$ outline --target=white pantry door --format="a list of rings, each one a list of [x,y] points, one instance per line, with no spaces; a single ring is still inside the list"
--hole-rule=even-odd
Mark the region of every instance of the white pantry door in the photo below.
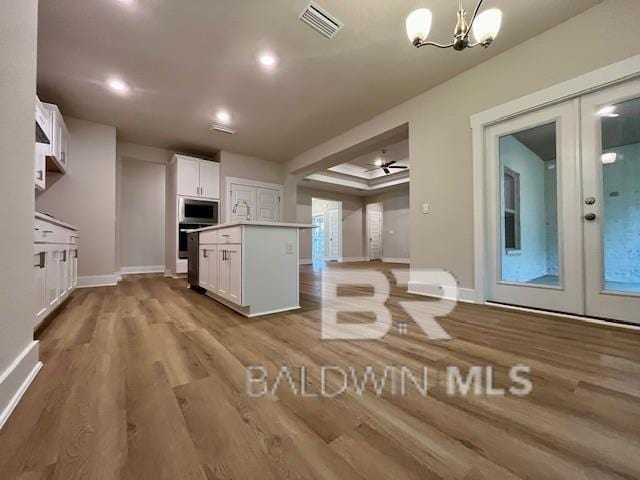
[[[257,191],[256,187],[249,186],[238,184],[231,184],[231,191],[230,195],[231,199],[230,208],[230,222],[242,220],[256,220],[256,197]]]
[[[280,191],[266,188],[256,188],[258,201],[257,202],[258,208],[256,221],[276,222],[280,221]]]

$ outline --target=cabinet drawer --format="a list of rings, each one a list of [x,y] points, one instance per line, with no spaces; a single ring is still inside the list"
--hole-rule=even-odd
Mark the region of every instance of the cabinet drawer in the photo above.
[[[34,223],[34,242],[39,243],[68,243],[68,234],[60,227],[39,219],[36,219]]]
[[[220,244],[240,244],[242,239],[241,227],[231,227],[227,228],[218,230],[218,240]]]
[[[68,243],[72,245],[77,245],[79,242],[79,236],[75,233],[71,233],[70,235],[69,233],[69,238]]]
[[[201,245],[206,244],[217,244],[218,242],[218,233],[217,229],[212,231],[207,231],[200,233],[200,243]]]

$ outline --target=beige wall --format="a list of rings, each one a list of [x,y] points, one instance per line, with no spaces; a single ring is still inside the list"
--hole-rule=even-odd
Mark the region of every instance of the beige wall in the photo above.
[[[226,185],[226,177],[235,177],[250,180],[285,185],[285,180],[284,165],[280,163],[271,162],[259,158],[247,156],[225,151],[221,151],[219,155],[220,165],[221,199],[221,213],[223,221],[225,221],[226,203],[224,196]],[[284,193],[285,199],[282,201],[287,202],[287,189]]]
[[[174,153],[167,150],[125,142],[117,142],[117,162],[118,168],[117,181],[117,258],[120,269],[140,267],[155,267],[164,266],[165,234],[165,187],[167,166]]]
[[[409,186],[407,185],[399,189],[368,197],[365,200],[367,206],[375,204],[380,206],[383,214],[382,240],[383,244],[383,257],[387,259],[404,259],[409,260],[410,256],[410,240],[409,236],[410,226],[410,197]]]
[[[0,78],[1,105],[0,110],[0,154],[2,169],[0,176],[0,224],[2,228],[0,243],[0,356],[0,415],[38,361],[38,345],[33,343],[34,312],[33,298],[33,219],[34,191],[34,117],[36,86],[36,76],[37,0],[13,0],[2,4],[2,11],[0,15],[0,56],[2,63]],[[20,359],[22,354],[30,346],[32,353]]]
[[[78,273],[79,277],[103,277],[116,275],[119,270],[116,260],[116,128],[69,117],[64,118],[69,131],[69,164],[67,174],[56,177],[47,176],[47,190],[37,195],[36,206],[38,210],[77,226],[80,231],[80,239]]]
[[[456,274],[462,287],[474,288],[472,150],[470,120],[471,115],[640,53],[640,44],[637,40],[637,20],[640,16],[640,0],[606,0],[601,4],[540,35],[353,129],[298,156],[287,164],[287,172],[293,172],[381,133],[408,122],[410,126],[411,190],[411,260],[414,267],[446,268]],[[433,213],[423,216],[420,208],[421,203],[431,203]]]
[[[364,202],[362,197],[299,187],[297,191],[297,214],[296,221],[307,224],[311,224],[312,218],[312,199],[317,198],[342,202],[342,257],[346,259],[364,258]],[[311,230],[302,230],[300,234],[300,260],[308,260],[312,259],[311,248]]]

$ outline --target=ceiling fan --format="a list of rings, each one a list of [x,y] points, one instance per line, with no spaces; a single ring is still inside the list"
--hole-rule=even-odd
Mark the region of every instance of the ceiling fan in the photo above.
[[[366,164],[375,168],[367,170],[366,173],[380,169],[382,169],[386,175],[391,173],[390,169],[401,169],[403,170],[409,168],[406,166],[396,166],[397,161],[392,161],[388,162],[385,160],[386,156],[386,150],[382,150],[382,156],[376,160],[375,164]]]

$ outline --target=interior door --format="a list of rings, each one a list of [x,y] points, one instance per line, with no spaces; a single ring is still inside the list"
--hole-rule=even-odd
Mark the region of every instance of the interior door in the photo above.
[[[634,81],[586,96],[582,99],[583,169],[584,196],[583,201],[586,284],[586,313],[590,316],[640,323],[640,222],[640,81]]]
[[[257,221],[278,222],[280,219],[280,191],[266,188],[257,188]]]
[[[382,213],[379,211],[372,211],[374,210],[368,212],[368,220],[369,242],[369,260],[382,259]]]
[[[257,191],[256,187],[249,186],[238,184],[231,184],[231,191],[230,216],[229,221],[252,220],[256,219],[256,199]]]
[[[341,242],[341,232],[340,209],[333,209],[328,211],[329,222],[327,231],[328,243],[328,256],[330,260],[337,260],[340,258]]]
[[[312,222],[315,228],[314,227],[312,231],[312,260],[324,260],[325,254],[325,250],[324,239],[325,235],[324,222],[324,214],[313,215]]]
[[[178,160],[177,185],[177,194],[182,196],[199,197],[199,161],[180,158]]]
[[[503,122],[488,128],[485,134],[486,158],[486,191],[488,263],[487,268],[488,299],[495,302],[569,313],[582,314],[584,307],[581,214],[580,171],[577,145],[579,104],[577,99]]]
[[[209,199],[220,199],[219,170],[219,164],[211,161],[202,161],[200,164],[199,180],[200,184],[200,196]]]

